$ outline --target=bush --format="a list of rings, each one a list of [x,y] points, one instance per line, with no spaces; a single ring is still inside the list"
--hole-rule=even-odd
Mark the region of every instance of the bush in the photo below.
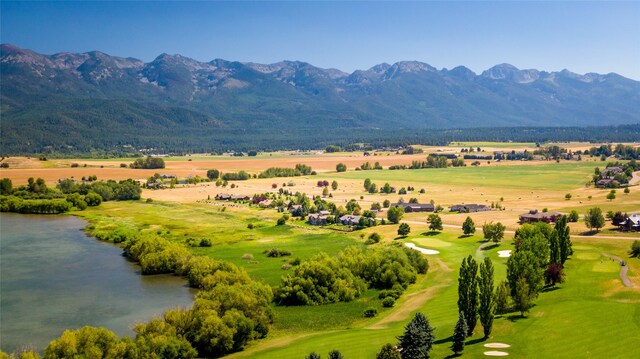
[[[369,308],[364,311],[364,317],[369,318],[371,318],[377,316],[378,312],[376,308]]]
[[[387,297],[383,299],[382,303],[383,307],[388,307],[386,308],[393,307],[395,303],[395,299],[391,297]]]
[[[277,220],[277,224],[278,226],[283,225],[287,224],[286,223],[286,220],[284,216],[282,217]]]
[[[84,200],[88,206],[96,206],[100,205],[103,199],[100,195],[94,192],[90,192],[85,195]]]
[[[640,241],[636,240],[632,243],[630,253],[631,257],[636,257],[640,259]]]
[[[286,250],[277,249],[275,248],[271,248],[273,249],[266,250],[262,253],[264,253],[268,256],[266,257],[276,257],[274,258],[280,257],[293,255],[292,254],[290,251]]]
[[[253,223],[249,223],[247,226],[248,229],[253,229],[255,228]]]
[[[366,242],[364,243],[368,244],[372,244],[380,242],[381,238],[381,236],[377,233],[374,233],[370,234]]]
[[[292,265],[287,263],[286,263],[282,265],[281,268],[283,270],[288,270],[292,269]]]
[[[246,253],[242,255],[241,259],[246,260],[251,260],[255,257],[252,254]]]

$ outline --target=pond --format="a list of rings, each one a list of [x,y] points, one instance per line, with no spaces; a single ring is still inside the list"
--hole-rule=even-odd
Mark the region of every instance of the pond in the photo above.
[[[106,328],[120,335],[133,335],[132,328],[134,324],[147,321],[166,310],[177,306],[188,307],[192,304],[195,293],[182,278],[170,275],[142,276],[139,267],[122,256],[122,249],[110,243],[102,242],[87,236],[82,230],[87,222],[72,216],[42,215],[24,215],[0,212],[0,348],[6,352],[11,352],[20,347],[28,345],[42,352],[50,341],[58,337],[66,329],[74,329],[87,325]]]

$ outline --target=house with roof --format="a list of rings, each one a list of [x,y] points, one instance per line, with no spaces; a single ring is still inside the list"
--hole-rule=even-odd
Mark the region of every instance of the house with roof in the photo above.
[[[330,216],[330,212],[328,211],[319,211],[321,212],[310,214],[309,215],[307,221],[308,224],[318,226],[327,225],[328,223],[328,217]]]
[[[428,204],[408,203],[393,203],[389,206],[392,207],[400,207],[404,209],[405,213],[420,212],[434,212],[436,207],[432,204]]]
[[[530,210],[528,213],[522,214],[519,217],[520,223],[524,224],[525,223],[534,223],[538,222],[551,223],[555,223],[563,214],[556,212],[540,212],[537,210]]]
[[[492,209],[491,208],[485,205],[479,204],[458,204],[460,205],[455,205],[450,207],[450,211],[452,212],[465,213],[472,213],[485,211],[489,211]]]
[[[216,200],[229,201],[231,200],[231,195],[226,193],[219,193],[221,194],[216,194],[215,198]]]
[[[624,221],[619,223],[619,229],[622,231],[640,231],[640,215],[638,214],[632,214],[631,216],[627,217]]]

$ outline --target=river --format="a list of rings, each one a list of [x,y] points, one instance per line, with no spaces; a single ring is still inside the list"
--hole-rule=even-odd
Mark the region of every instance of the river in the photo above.
[[[0,348],[7,353],[27,344],[42,352],[50,341],[58,337],[66,329],[78,328],[87,325],[104,327],[120,335],[133,335],[132,326],[136,323],[144,322],[174,306],[189,307],[193,302],[195,291],[188,287],[186,280],[172,275],[142,276],[139,267],[122,256],[122,250],[113,244],[102,242],[87,236],[82,230],[87,222],[72,216],[44,215],[24,215],[0,212]]]

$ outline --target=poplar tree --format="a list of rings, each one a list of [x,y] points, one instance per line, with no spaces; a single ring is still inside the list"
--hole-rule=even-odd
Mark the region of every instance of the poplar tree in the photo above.
[[[572,245],[570,238],[570,229],[567,224],[568,220],[567,216],[563,216],[559,218],[555,225],[555,230],[557,233],[558,239],[558,243],[560,262],[559,264],[563,265],[568,257],[573,254]]]
[[[460,268],[458,294],[458,310],[463,312],[467,321],[468,329],[468,336],[471,336],[477,323],[478,297],[478,282],[477,278],[478,268],[478,264],[470,254],[468,257],[464,259]]]
[[[479,287],[479,307],[478,311],[480,320],[483,326],[484,337],[488,338],[491,333],[495,313],[494,288],[494,269],[491,260],[487,257],[485,257],[483,263],[481,263],[479,268],[480,274],[478,285]]]

